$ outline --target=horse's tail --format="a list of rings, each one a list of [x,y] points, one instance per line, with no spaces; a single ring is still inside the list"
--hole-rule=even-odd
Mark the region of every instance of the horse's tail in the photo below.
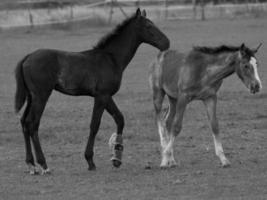
[[[26,97],[28,93],[28,90],[25,83],[23,71],[23,64],[28,57],[30,55],[27,55],[20,61],[18,63],[15,70],[16,87],[15,100],[15,113],[18,113],[24,104],[26,100]]]

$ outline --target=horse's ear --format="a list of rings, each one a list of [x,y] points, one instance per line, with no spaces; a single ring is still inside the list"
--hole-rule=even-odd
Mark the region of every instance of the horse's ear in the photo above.
[[[245,50],[245,44],[243,42],[240,47],[241,52],[243,50]]]
[[[141,11],[139,7],[136,11],[136,17],[140,17],[141,15]]]
[[[142,12],[142,16],[145,17],[146,17],[146,12],[145,8]]]
[[[241,59],[244,55],[245,57],[245,45],[246,44],[242,43],[239,50],[239,55]]]
[[[253,49],[254,54],[256,54],[261,46],[262,46],[262,43],[260,43],[256,49]]]

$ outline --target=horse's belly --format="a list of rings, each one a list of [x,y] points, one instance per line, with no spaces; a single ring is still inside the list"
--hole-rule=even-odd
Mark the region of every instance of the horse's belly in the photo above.
[[[75,96],[84,96],[82,95],[91,96],[95,96],[94,92],[90,90],[82,88],[72,88],[74,89],[68,88],[64,88],[59,85],[56,85],[54,89],[57,91],[58,91],[64,94]]]
[[[95,95],[96,87],[96,79],[90,76],[86,76],[86,74],[85,73],[81,73],[77,74],[70,73],[68,76],[63,74],[59,74],[57,83],[55,87],[56,90],[65,94],[74,95],[86,95],[93,96]]]

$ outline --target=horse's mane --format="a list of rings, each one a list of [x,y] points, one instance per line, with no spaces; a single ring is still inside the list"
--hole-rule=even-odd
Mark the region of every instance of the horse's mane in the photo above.
[[[136,15],[135,14],[130,17],[129,17],[123,21],[123,22],[119,24],[110,32],[106,35],[101,38],[94,47],[94,49],[101,49],[103,48],[118,35],[122,32],[125,27],[135,19]]]
[[[208,54],[217,54],[225,52],[234,52],[239,50],[240,48],[240,46],[236,47],[237,46],[232,46],[220,45],[222,46],[215,47],[199,46],[195,46],[193,49],[193,50]]]

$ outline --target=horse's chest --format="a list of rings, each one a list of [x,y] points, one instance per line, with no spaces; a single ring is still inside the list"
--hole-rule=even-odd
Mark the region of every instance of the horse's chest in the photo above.
[[[96,89],[98,92],[111,94],[112,95],[116,93],[119,89],[121,84],[121,76],[113,74],[111,75],[106,74],[104,75],[99,77],[99,79],[97,81]]]

